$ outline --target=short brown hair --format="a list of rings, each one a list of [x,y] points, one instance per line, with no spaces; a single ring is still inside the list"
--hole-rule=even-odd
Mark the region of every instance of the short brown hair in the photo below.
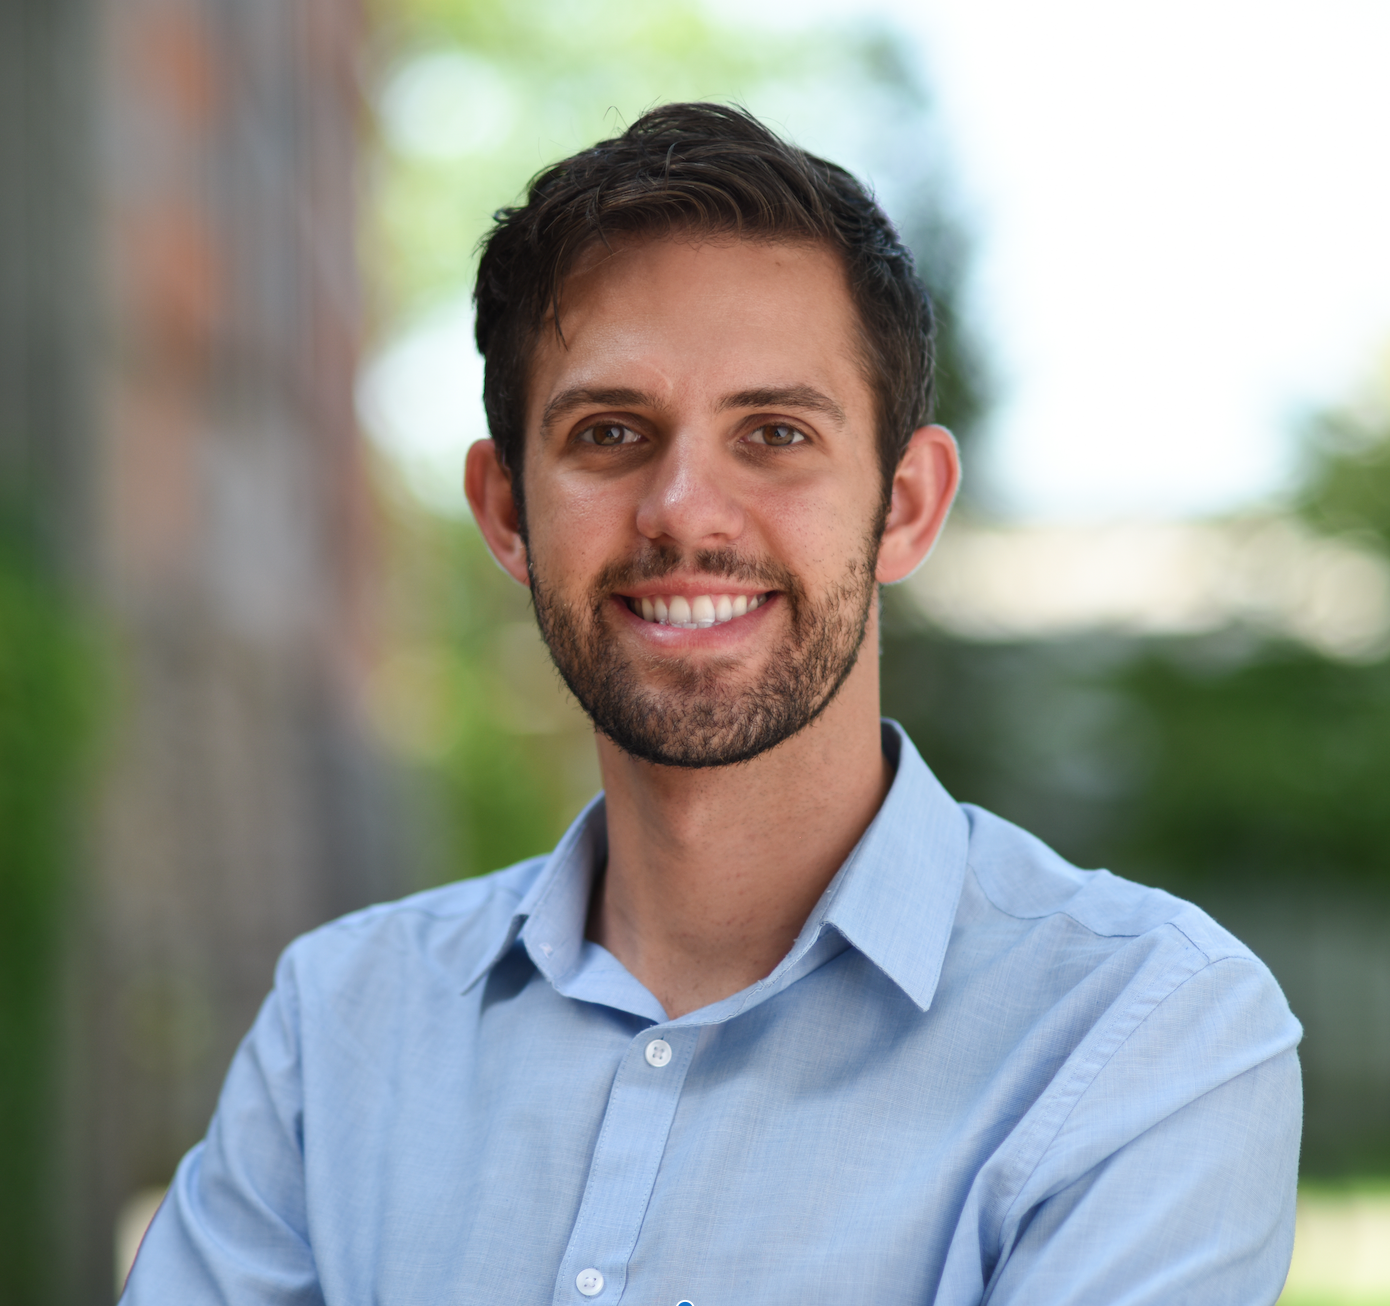
[[[868,378],[875,397],[878,445],[886,492],[912,432],[929,419],[933,394],[933,312],[910,252],[870,193],[847,171],[788,144],[742,109],[707,103],[662,105],[638,118],[627,130],[544,170],[531,181],[525,204],[500,210],[482,247],[475,292],[477,345],[485,360],[484,404],[500,460],[510,471],[519,509],[523,506],[521,479],[526,394],[531,356],[548,314],[559,328],[560,290],[580,251],[607,236],[688,231],[762,239],[824,241],[841,254],[860,321]]]

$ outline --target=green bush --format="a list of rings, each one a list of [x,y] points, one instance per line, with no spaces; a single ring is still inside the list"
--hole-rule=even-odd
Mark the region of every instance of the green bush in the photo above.
[[[40,1302],[51,1274],[50,1211],[57,1072],[61,951],[75,795],[90,715],[90,658],[62,592],[21,550],[0,548],[0,1280],[9,1302]]]

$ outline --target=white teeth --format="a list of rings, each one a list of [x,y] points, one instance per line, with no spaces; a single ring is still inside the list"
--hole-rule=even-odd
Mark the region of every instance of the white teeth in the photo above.
[[[701,629],[724,623],[753,611],[766,601],[767,595],[750,596],[742,595],[699,595],[688,598],[679,594],[627,600],[630,607],[647,621],[675,626],[686,629]]]

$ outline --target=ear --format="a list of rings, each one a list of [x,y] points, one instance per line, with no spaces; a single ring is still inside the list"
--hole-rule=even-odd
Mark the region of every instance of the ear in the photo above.
[[[959,485],[960,465],[958,448],[951,432],[942,426],[930,425],[914,431],[892,481],[890,509],[878,556],[876,579],[888,584],[906,578],[926,558],[945,521]]]
[[[529,585],[526,548],[520,532],[510,473],[499,461],[494,440],[482,439],[474,442],[467,451],[464,475],[464,489],[477,524],[491,552],[504,570],[523,585]]]

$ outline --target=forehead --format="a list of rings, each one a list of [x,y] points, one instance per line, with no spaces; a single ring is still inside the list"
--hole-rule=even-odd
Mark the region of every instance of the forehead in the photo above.
[[[562,288],[558,336],[550,324],[541,334],[533,362],[527,421],[531,429],[551,395],[571,386],[632,386],[677,400],[699,401],[730,390],[808,383],[831,389],[846,411],[870,402],[864,377],[857,319],[842,260],[836,251],[821,243],[717,238],[670,237],[627,240],[586,248]]]

